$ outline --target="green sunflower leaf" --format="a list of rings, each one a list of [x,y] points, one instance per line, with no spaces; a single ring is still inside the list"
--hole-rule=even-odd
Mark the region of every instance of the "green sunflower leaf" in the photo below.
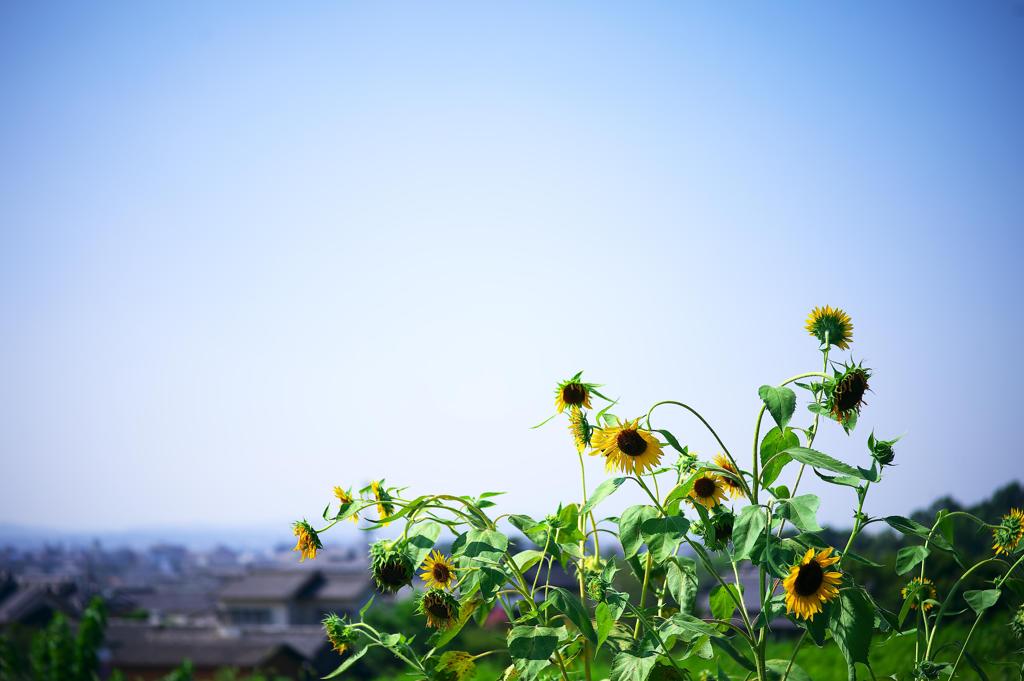
[[[371,649],[365,646],[347,658],[332,672],[321,678],[326,679],[331,679],[339,676],[353,665]]]
[[[916,536],[924,539],[930,544],[947,551],[951,551],[953,547],[941,533],[931,533],[931,530],[923,525],[911,519],[900,516],[889,516],[884,518],[885,522],[891,527],[905,535],[910,536]]]
[[[783,386],[762,385],[757,392],[780,429],[784,429],[792,417],[795,410],[796,396],[792,390]]]
[[[901,548],[897,553],[895,569],[898,575],[903,575],[908,573],[928,557],[930,551],[924,546],[910,546]]]
[[[670,446],[671,446],[681,454],[686,454],[687,450],[681,446],[677,439],[670,431],[662,429],[656,429],[653,431],[659,433],[664,437]]]
[[[663,637],[675,637],[688,642],[704,636],[717,637],[723,636],[714,625],[694,616],[682,613],[676,613],[664,621],[660,628],[660,632]]]
[[[655,650],[645,648],[638,651],[629,650],[618,653],[613,659],[610,675],[610,681],[646,681],[656,663],[658,655]]]
[[[1001,590],[997,589],[989,589],[987,590],[973,590],[964,592],[964,599],[975,613],[980,615],[995,604],[999,599],[1001,595]]]
[[[646,520],[652,519],[658,515],[657,510],[651,506],[641,505],[635,505],[626,509],[619,518],[619,536],[624,552],[624,556],[627,560],[635,555],[643,543],[643,537],[641,533],[641,524]]]
[[[589,498],[580,511],[580,515],[585,515],[594,509],[599,503],[612,494],[625,482],[630,478],[625,477],[619,477],[606,480],[599,485]]]
[[[659,563],[676,554],[680,544],[691,523],[681,515],[663,517],[653,517],[642,521],[640,525],[641,534],[649,549],[654,560]]]
[[[744,506],[735,521],[733,533],[734,560],[750,559],[755,553],[757,543],[764,540],[766,525],[765,511],[759,506]]]
[[[874,624],[874,608],[866,593],[859,588],[845,588],[840,590],[839,596],[833,604],[828,623],[828,627],[838,647],[843,654],[849,665],[860,662],[868,665],[868,655]]]
[[[519,552],[512,557],[512,559],[516,566],[521,572],[525,572],[545,557],[544,551],[530,549]]]
[[[424,522],[415,526],[415,530],[407,537],[408,554],[415,569],[420,567],[434,546],[441,532],[441,526],[433,522]]]
[[[597,604],[595,611],[595,620],[597,639],[597,643],[595,647],[595,655],[606,640],[613,629],[616,621],[611,609],[605,601]]]
[[[496,561],[508,548],[508,537],[496,530],[488,530],[474,529],[467,532],[456,539],[452,546],[452,550],[455,554],[457,544],[462,557],[466,559],[485,558]],[[459,539],[463,540],[460,545]]]
[[[737,607],[737,602],[742,600],[742,590],[737,588],[734,584],[723,585],[719,584],[710,591],[709,598],[709,607],[713,618],[727,621],[731,619],[733,614]]]
[[[765,487],[769,486],[776,480],[786,464],[792,461],[792,457],[784,453],[787,449],[799,446],[799,439],[795,432],[788,427],[784,430],[774,426],[762,439],[760,447],[760,454],[762,483]]]
[[[765,661],[765,666],[768,673],[768,677],[770,681],[781,681],[784,677],[793,681],[813,681],[807,672],[798,665],[789,660],[781,659],[773,659]]]
[[[815,494],[806,494],[784,500],[779,502],[776,512],[778,517],[788,520],[799,529],[804,532],[818,532],[823,530],[817,521],[816,516],[821,501]]]
[[[559,587],[552,587],[544,603],[550,603],[573,623],[590,643],[596,646],[598,638],[586,609],[578,597]]]
[[[682,556],[677,556],[667,563],[665,580],[669,592],[678,605],[681,613],[692,613],[696,598],[698,583],[696,564],[693,559]]]
[[[861,479],[866,479],[863,471],[847,464],[819,451],[803,447],[790,447],[783,451],[797,461],[809,465],[817,469],[822,469]]]
[[[553,655],[560,642],[568,639],[568,633],[565,627],[556,627],[515,626],[508,634],[508,652],[513,659],[523,681],[531,681],[536,678],[550,666],[549,658]]]

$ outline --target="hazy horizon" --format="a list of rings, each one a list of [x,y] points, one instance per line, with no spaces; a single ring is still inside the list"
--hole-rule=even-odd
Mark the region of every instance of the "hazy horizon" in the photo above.
[[[1022,475],[1011,353],[1022,329],[1021,232],[1024,203],[1024,17],[1019,2],[721,4],[345,4],[3,5],[0,12],[0,362],[0,523],[107,530],[158,525],[285,528],[292,519],[319,517],[334,485],[359,487],[376,477],[418,493],[507,490],[500,509],[542,515],[579,496],[577,457],[562,420],[529,430],[553,411],[553,385],[579,370],[621,401],[620,415],[639,415],[659,399],[681,399],[700,409],[746,466],[761,385],[819,367],[817,343],[802,329],[809,308],[830,303],[854,317],[853,357],[874,369],[868,404],[852,437],[828,422],[815,448],[864,465],[867,434],[904,435],[885,483],[872,487],[865,510],[874,515],[909,512],[946,493],[969,504]],[[697,421],[667,406],[653,419],[707,458],[719,450]],[[854,499],[824,502],[821,521],[846,524]],[[609,515],[641,498],[625,489],[606,503]],[[587,458],[590,489],[606,477],[599,460]],[[802,491],[823,489],[808,471]]]

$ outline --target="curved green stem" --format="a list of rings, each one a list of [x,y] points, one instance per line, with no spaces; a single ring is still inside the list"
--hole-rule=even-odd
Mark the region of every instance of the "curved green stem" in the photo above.
[[[963,643],[960,651],[953,665],[949,678],[955,678],[955,672],[963,656],[969,642],[985,611],[983,609],[976,617]],[[1005,582],[1013,572],[1024,560],[1024,555],[1022,555],[1007,571],[999,581],[995,585],[996,589],[1000,589]]]
[[[646,423],[650,429],[650,418],[655,408],[661,405],[668,404],[678,406],[687,410],[699,419],[702,423],[714,437],[726,456],[737,471],[741,470],[735,459],[717,433],[705,418],[698,412],[687,404],[681,402],[670,400],[666,400],[655,403],[650,409],[646,417]],[[742,480],[744,489],[749,498],[750,490],[745,480]]]

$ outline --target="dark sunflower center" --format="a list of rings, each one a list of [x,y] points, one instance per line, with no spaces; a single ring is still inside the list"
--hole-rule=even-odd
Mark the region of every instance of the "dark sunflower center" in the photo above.
[[[617,447],[622,453],[632,457],[639,456],[645,452],[648,445],[646,441],[636,430],[630,429],[621,430],[617,437]]]
[[[865,392],[868,386],[866,375],[860,371],[855,371],[844,378],[836,390],[836,402],[839,409],[845,411],[856,408],[860,405]]]
[[[438,619],[446,619],[451,615],[448,606],[443,601],[432,599],[426,603],[425,608],[429,614]]]
[[[695,481],[693,489],[696,495],[702,497],[708,497],[713,496],[715,489],[715,483],[710,478],[702,477]]]
[[[447,582],[450,578],[451,574],[449,569],[446,565],[439,563],[435,563],[432,569],[432,575],[435,581],[442,583]]]
[[[379,571],[380,581],[385,584],[392,585],[401,585],[408,581],[407,571],[404,565],[398,561],[391,561],[383,563]]]
[[[562,388],[562,399],[564,403],[570,406],[579,406],[584,404],[587,396],[586,388],[582,385],[578,383],[569,383]]]
[[[819,563],[815,560],[811,560],[808,564],[800,566],[797,577],[794,584],[794,588],[797,594],[801,596],[809,596],[815,594],[824,581],[824,572]]]

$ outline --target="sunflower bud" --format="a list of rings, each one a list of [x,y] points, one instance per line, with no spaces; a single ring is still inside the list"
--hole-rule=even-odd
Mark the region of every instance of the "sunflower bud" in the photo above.
[[[340,655],[351,648],[355,642],[357,637],[357,633],[355,629],[349,625],[345,620],[334,613],[329,613],[322,622],[326,635],[333,649]]]
[[[414,567],[411,560],[406,553],[395,548],[391,542],[382,540],[375,543],[370,549],[371,565],[371,574],[374,582],[379,590],[384,593],[393,593],[410,584],[414,575]]]
[[[607,592],[611,585],[600,575],[592,575],[586,578],[585,585],[587,596],[593,601],[598,603],[606,601],[607,596]]]
[[[872,458],[881,466],[891,466],[895,456],[893,445],[897,442],[899,438],[887,441],[883,440],[876,440],[872,432],[868,439],[868,446],[871,452]]]
[[[1008,626],[1015,637],[1019,639],[1024,639],[1024,606],[1020,606],[1010,621]]]

